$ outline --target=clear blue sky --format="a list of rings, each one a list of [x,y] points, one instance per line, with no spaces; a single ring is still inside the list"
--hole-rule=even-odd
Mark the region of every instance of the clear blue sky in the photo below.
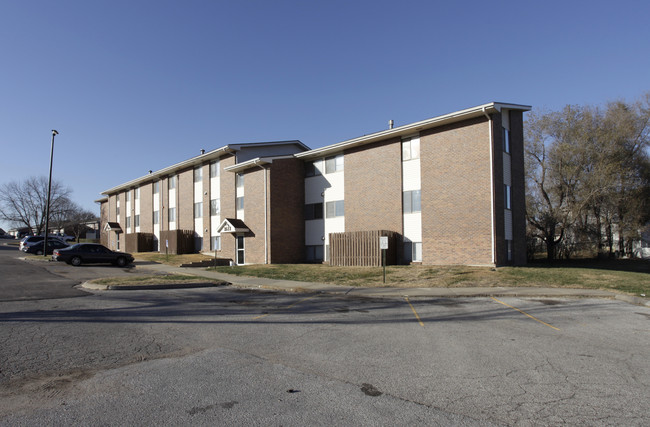
[[[297,139],[314,148],[384,129],[391,118],[396,126],[493,101],[527,104],[535,108],[558,109],[567,104],[600,104],[612,99],[634,100],[650,88],[650,4],[646,1],[464,1],[241,1],[4,0],[0,5],[0,183],[48,174],[51,128],[60,132],[55,141],[54,178],[72,187],[74,200],[94,212],[101,191],[156,170],[229,143]]]

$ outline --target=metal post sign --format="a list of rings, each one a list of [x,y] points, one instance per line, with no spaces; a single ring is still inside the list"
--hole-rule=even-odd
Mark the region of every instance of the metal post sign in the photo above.
[[[387,282],[386,281],[386,250],[387,250],[389,246],[388,241],[388,237],[386,236],[380,236],[380,248],[382,251],[382,255],[383,277],[383,283]]]
[[[388,241],[388,236],[380,236],[380,249],[384,250],[388,249],[389,246]]]

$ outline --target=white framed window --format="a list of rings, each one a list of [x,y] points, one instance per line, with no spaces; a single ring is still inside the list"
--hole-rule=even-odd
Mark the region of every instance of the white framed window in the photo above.
[[[326,218],[331,218],[344,216],[344,200],[326,202]]]
[[[403,138],[402,141],[402,160],[404,161],[416,159],[420,159],[420,142],[419,138]]]
[[[503,150],[503,151],[507,153],[510,153],[511,144],[510,143],[510,131],[504,127],[502,128]]]
[[[236,209],[239,210],[243,210],[244,208],[244,198],[243,196],[241,197],[237,197],[236,200]]]
[[[168,182],[168,189],[175,189],[177,184],[177,176],[175,175],[173,175],[169,177]]]
[[[242,172],[236,174],[236,187],[239,188],[243,188],[244,186],[244,173],[240,173]]]
[[[116,206],[116,215],[119,216],[120,214],[120,206],[119,201],[118,199]]]
[[[201,202],[196,202],[198,203],[194,203],[194,218],[200,218],[202,217],[202,213],[203,207],[202,208],[203,203]]]
[[[210,177],[213,178],[220,176],[220,163],[218,160],[210,163]]]
[[[305,204],[305,220],[322,219],[323,217],[323,203],[316,203],[312,204]]]
[[[415,262],[421,262],[422,260],[422,242],[412,242],[412,261]]]
[[[153,184],[153,194],[158,194],[160,190],[160,181],[154,181]]]
[[[403,213],[412,213],[421,212],[421,190],[414,190],[412,191],[407,191],[403,192]]]
[[[201,182],[202,180],[202,167],[200,166],[195,168],[194,169],[194,182]]]
[[[132,217],[128,216],[126,218],[126,226],[128,232],[131,226],[131,218]]]
[[[211,236],[210,244],[211,250],[215,251],[220,250],[221,250],[221,241],[220,236]]]
[[[138,214],[134,216],[135,220],[135,227],[139,227],[140,225],[140,215]]]
[[[305,164],[305,176],[308,177],[314,176],[321,175],[321,173],[320,168],[316,165],[322,161],[320,160],[315,160],[317,161],[307,162]]]
[[[342,171],[344,170],[344,158],[343,154],[336,155],[338,156],[329,157],[325,159],[325,165],[326,173],[332,173]]]
[[[216,216],[220,214],[220,199],[212,199],[210,202],[210,215],[212,216]]]
[[[155,211],[153,211],[153,224],[155,225],[159,224],[159,211],[157,210]]]
[[[131,200],[131,190],[127,190],[125,194],[126,194],[125,197],[126,202],[130,202]]]
[[[140,187],[136,187],[138,188],[135,188],[134,192],[135,196],[135,200],[138,200],[140,197]]]
[[[176,220],[176,208],[174,207],[172,207],[168,209],[168,221],[171,222],[175,222]]]

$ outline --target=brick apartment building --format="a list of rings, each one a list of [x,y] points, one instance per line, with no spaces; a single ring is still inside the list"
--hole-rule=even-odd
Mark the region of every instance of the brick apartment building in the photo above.
[[[289,141],[227,145],[104,191],[100,204],[103,244],[116,250],[182,253],[195,251],[210,252],[237,264],[324,262],[364,265],[376,264],[379,252],[376,236],[390,236],[390,262],[401,263],[492,265],[524,264],[526,260],[523,131],[523,112],[530,110],[529,106],[501,103],[490,103],[311,150],[299,141]]]

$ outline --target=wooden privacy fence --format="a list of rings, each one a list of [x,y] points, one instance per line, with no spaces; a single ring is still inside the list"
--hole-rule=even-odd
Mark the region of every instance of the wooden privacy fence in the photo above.
[[[331,233],[329,236],[330,265],[337,266],[382,266],[382,251],[380,248],[380,236],[388,237],[388,248],[386,252],[386,262],[388,265],[397,263],[397,245],[400,244],[399,234],[392,231],[384,230],[375,230],[371,231],[363,231],[336,233]]]
[[[159,244],[159,252],[164,253],[166,252],[170,254],[187,254],[195,252],[195,248],[194,231],[190,230],[178,230],[167,230],[161,231],[161,236]],[[168,248],[165,247],[168,242]]]
[[[144,233],[138,232],[136,233],[129,233],[125,235],[126,239],[126,252],[149,252],[153,251],[153,245],[154,235],[151,233]]]

